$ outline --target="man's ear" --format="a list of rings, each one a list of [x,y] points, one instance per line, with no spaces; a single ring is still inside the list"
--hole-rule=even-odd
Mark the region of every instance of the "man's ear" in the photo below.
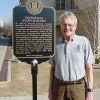
[[[75,25],[76,30],[77,29],[77,25]]]

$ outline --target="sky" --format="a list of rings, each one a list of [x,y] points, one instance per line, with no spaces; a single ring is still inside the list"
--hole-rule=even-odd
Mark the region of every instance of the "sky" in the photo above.
[[[19,4],[19,0],[0,0],[0,19],[4,21],[2,22],[6,22],[5,23],[9,21],[10,18],[11,20],[13,13],[13,8]]]

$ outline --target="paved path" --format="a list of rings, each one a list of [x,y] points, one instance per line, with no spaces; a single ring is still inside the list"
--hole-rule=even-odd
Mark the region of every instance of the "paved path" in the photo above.
[[[100,100],[100,89],[95,89],[94,94],[94,100]]]
[[[0,97],[0,100],[33,100],[31,95],[29,96],[21,96],[9,97]],[[48,100],[47,94],[42,94],[44,95],[38,95],[37,100]]]
[[[7,47],[0,45],[0,72],[1,70],[3,61],[6,50]]]
[[[29,96],[21,96],[7,97],[0,97],[0,100],[33,100],[31,95]],[[94,100],[100,100],[100,89],[94,89]],[[38,100],[48,100],[48,98],[47,93],[45,94],[40,94],[42,95],[38,94],[37,99]]]
[[[0,82],[4,82],[7,81],[7,75],[8,73],[7,74],[8,70],[8,60],[7,62],[8,56],[7,47],[9,43],[9,38],[4,38],[6,39],[0,39]]]

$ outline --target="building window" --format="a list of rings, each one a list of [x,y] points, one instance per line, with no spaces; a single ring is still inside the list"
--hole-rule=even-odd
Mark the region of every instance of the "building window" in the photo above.
[[[71,9],[75,9],[75,7],[74,0],[56,0],[56,10],[64,10]]]
[[[71,9],[74,9],[75,8],[74,1],[75,0],[71,0]]]
[[[56,10],[65,10],[65,0],[56,0]]]

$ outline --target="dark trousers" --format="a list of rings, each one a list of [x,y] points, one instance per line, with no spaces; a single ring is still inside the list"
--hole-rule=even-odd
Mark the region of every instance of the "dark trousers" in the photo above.
[[[51,100],[85,100],[85,84],[83,79],[83,82],[80,84],[76,84],[66,85],[68,84],[64,85],[61,85],[60,81],[58,81],[55,77],[53,87],[53,92],[52,93],[53,99]]]

